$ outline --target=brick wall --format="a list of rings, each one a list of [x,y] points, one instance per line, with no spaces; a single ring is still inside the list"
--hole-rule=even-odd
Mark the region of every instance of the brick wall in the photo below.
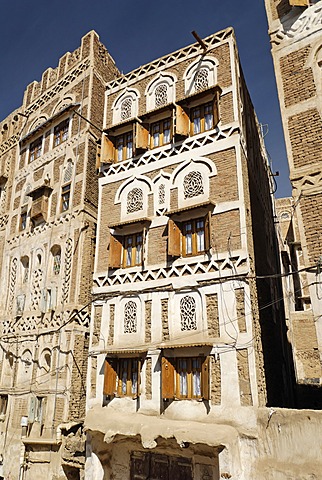
[[[292,149],[293,161],[294,167],[297,168],[306,166],[310,164],[321,162],[321,149],[322,127],[322,119],[317,109],[313,108],[289,117],[288,123],[288,127]]]

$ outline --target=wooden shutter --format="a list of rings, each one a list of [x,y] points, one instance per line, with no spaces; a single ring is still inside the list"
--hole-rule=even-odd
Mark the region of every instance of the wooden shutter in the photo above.
[[[170,399],[174,398],[174,387],[175,373],[175,369],[173,363],[168,359],[164,357],[162,357],[162,379],[161,377],[162,385],[162,398],[166,399]]]
[[[213,125],[214,127],[219,123],[220,117],[219,102],[220,104],[220,92],[217,90],[216,90],[213,102]]]
[[[148,453],[137,452],[133,452],[131,456],[130,475],[130,480],[147,480],[149,477],[149,464],[150,454]]]
[[[114,162],[114,154],[115,148],[113,142],[104,134],[103,133],[101,143],[100,158],[100,162],[101,164]]]
[[[178,135],[187,137],[189,134],[189,123],[190,123],[188,114],[187,114],[181,106],[177,105],[176,106],[176,129],[175,133]]]
[[[104,372],[104,381],[103,394],[106,395],[114,395],[116,391],[116,381],[117,375],[115,366],[116,362],[116,359],[105,359]]]
[[[210,397],[209,392],[209,357],[206,357],[202,363],[201,378],[201,391],[203,399],[208,400],[209,400]]]
[[[149,480],[175,480],[179,480],[180,477],[170,476],[169,467],[169,457],[165,455],[156,454],[152,453],[151,456],[150,465]]]
[[[135,146],[136,150],[147,150],[149,145],[149,132],[147,128],[143,125],[137,122],[136,127]]]
[[[309,0],[289,0],[289,4],[292,6],[309,6]]]
[[[179,226],[171,219],[169,219],[168,224],[168,254],[172,256],[180,256],[181,254],[181,232]]]
[[[169,457],[170,463],[169,473],[169,477],[168,478],[172,480],[182,480],[180,479],[189,480],[193,480],[192,471],[192,467],[191,460],[187,458],[188,459],[181,457]]]
[[[211,218],[212,216],[210,210],[205,218],[205,250],[208,251],[211,247]]]
[[[122,237],[110,235],[109,256],[109,267],[112,268],[119,268],[121,267],[122,247]]]

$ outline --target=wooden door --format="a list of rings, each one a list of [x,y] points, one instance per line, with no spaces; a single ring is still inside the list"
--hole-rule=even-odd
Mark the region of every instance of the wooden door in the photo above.
[[[130,480],[193,480],[191,459],[176,457],[152,453],[134,452],[131,456],[131,475]]]

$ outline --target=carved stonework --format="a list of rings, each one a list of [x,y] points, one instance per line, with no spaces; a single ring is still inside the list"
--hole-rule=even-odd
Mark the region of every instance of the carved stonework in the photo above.
[[[70,286],[71,273],[72,261],[72,252],[73,242],[71,238],[68,238],[66,242],[65,254],[64,269],[64,281],[62,291],[62,302],[65,303],[68,301],[68,298]]]
[[[168,103],[168,86],[165,84],[160,84],[162,85],[158,85],[155,90],[155,108],[160,107]]]
[[[180,301],[181,331],[189,331],[198,329],[197,328],[196,313],[196,303],[193,297],[189,296],[184,296]]]
[[[41,297],[41,287],[43,275],[43,273],[41,269],[35,269],[33,273],[32,277],[32,281],[31,302],[31,308],[32,310],[36,310],[39,306],[40,301]]]
[[[315,31],[317,31],[322,28],[322,6],[320,1],[317,5],[313,5],[309,8],[305,9],[294,23],[294,14],[288,15],[280,26],[279,29],[271,33],[271,39],[272,43],[278,45],[282,43],[293,39],[296,37],[297,41],[301,37],[306,37],[309,31],[311,35]]]
[[[137,331],[137,306],[135,302],[133,301],[129,301],[125,304],[124,309],[124,333],[136,333]]]
[[[196,196],[201,195],[204,193],[203,182],[202,174],[197,171],[193,171],[189,173],[184,177],[183,185],[184,187],[184,197],[185,199],[190,198],[192,198]]]
[[[8,307],[9,313],[12,313],[13,306],[14,302],[15,292],[16,281],[17,273],[17,262],[18,264],[17,258],[14,258],[11,263],[10,275],[9,284],[9,288]]]

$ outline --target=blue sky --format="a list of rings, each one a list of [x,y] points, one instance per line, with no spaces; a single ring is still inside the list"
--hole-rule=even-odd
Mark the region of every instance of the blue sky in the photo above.
[[[57,66],[59,57],[67,51],[72,51],[79,46],[81,37],[90,30],[94,29],[115,60],[119,69],[125,73],[143,64],[194,42],[191,31],[195,29],[202,38],[231,25],[235,29],[241,62],[250,94],[260,122],[264,125],[266,146],[271,159],[273,171],[279,171],[277,197],[287,196],[291,194],[286,155],[270,49],[264,0],[232,0],[228,1],[216,0],[163,0],[159,2],[144,0],[58,0],[51,2],[40,0],[25,1],[21,0],[12,0],[1,4],[0,34],[1,48],[0,103],[0,121],[21,104],[24,89],[31,81],[40,79],[43,71],[49,67]]]

